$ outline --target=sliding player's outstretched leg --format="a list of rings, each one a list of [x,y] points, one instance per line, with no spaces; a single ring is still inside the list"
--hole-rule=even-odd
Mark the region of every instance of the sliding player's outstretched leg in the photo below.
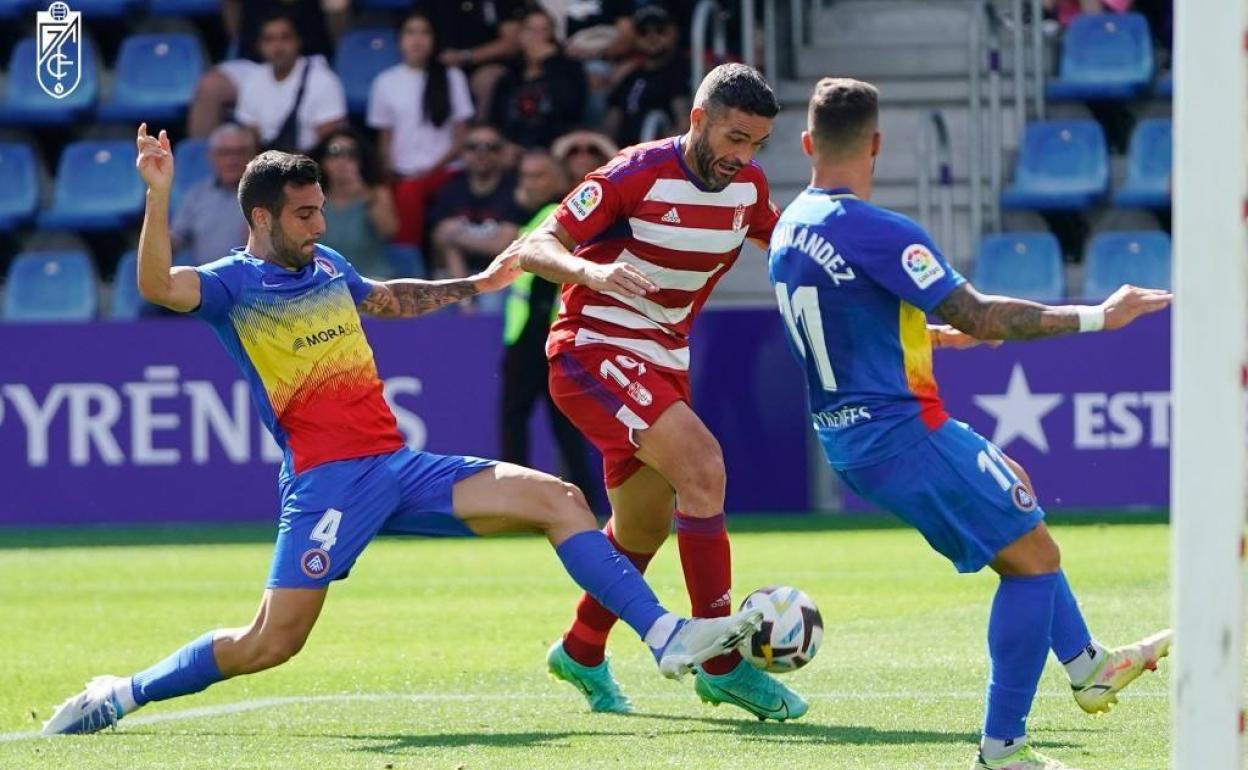
[[[116,725],[118,721],[148,703],[196,693],[221,680],[243,674],[255,673],[284,663],[301,649],[318,617],[328,589],[270,589],[265,591],[256,617],[248,626],[207,632],[148,669],[126,677],[106,675],[93,678],[84,691],[64,701],[44,725],[42,731],[44,735],[92,733]]]
[[[569,683],[584,695],[592,711],[610,713],[630,713],[633,707],[612,674],[605,652],[608,636],[618,618],[586,592],[578,602],[574,621],[563,637],[552,645],[547,656],[547,668],[553,676]],[[610,541],[642,574],[670,532],[676,493],[663,477],[647,466],[641,466],[627,480],[607,490],[614,514],[604,531]]]
[[[616,550],[603,532],[599,531],[581,490],[545,473],[508,464],[499,464],[462,479],[454,485],[453,514],[477,534],[516,531],[540,531],[550,540],[569,575],[600,603],[636,631],[650,649],[664,677],[678,679],[698,665],[732,650],[761,624],[762,612],[744,612],[725,617],[682,619],[664,609],[639,572]]]

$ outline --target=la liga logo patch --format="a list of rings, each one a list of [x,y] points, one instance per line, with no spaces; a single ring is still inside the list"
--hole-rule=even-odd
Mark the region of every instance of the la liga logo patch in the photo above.
[[[316,265],[331,277],[337,276],[339,271],[331,261],[323,257],[318,256],[314,260]]]
[[[945,269],[926,246],[922,244],[911,244],[904,249],[901,260],[903,268],[919,289],[925,289],[947,274]]]
[[[1037,501],[1029,490],[1020,482],[1016,482],[1011,489],[1011,497],[1016,507],[1023,512],[1030,512],[1036,509],[1037,505]]]
[[[569,196],[566,203],[567,208],[578,221],[584,221],[602,201],[603,193],[600,183],[596,181],[590,181],[584,183]]]

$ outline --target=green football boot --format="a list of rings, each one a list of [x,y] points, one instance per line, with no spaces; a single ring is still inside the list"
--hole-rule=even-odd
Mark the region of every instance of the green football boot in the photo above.
[[[743,660],[731,671],[722,675],[712,675],[699,668],[695,682],[695,690],[702,701],[717,706],[722,703],[728,703],[746,710],[762,721],[769,719],[780,721],[799,718],[807,712],[808,708],[806,701],[775,678],[759,670]]]
[[[628,714],[634,710],[628,698],[622,693],[618,684],[612,675],[607,660],[596,666],[590,667],[577,663],[567,654],[562,645],[562,640],[557,640],[551,647],[547,656],[548,670],[553,677],[568,682],[583,694],[593,712]]]

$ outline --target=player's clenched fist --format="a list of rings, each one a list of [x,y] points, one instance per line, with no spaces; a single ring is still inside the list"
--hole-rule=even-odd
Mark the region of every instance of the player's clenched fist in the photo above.
[[[1141,288],[1128,285],[1123,285],[1101,304],[1101,308],[1104,312],[1104,330],[1114,330],[1122,328],[1140,316],[1162,310],[1169,305],[1173,297],[1172,293],[1162,290]]]
[[[630,297],[643,296],[658,290],[657,286],[633,265],[620,262],[605,264],[593,264],[586,267],[584,285],[596,291],[619,293]]]
[[[147,123],[142,123],[139,127],[136,141],[138,153],[136,165],[141,176],[152,191],[168,192],[172,184],[173,172],[173,156],[169,140],[165,130],[160,131],[158,138],[151,137],[147,132]]]

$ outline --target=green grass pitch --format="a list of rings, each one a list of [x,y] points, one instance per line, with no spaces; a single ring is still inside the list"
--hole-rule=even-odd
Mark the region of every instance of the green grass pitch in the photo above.
[[[709,708],[696,700],[690,677],[679,683],[662,679],[641,643],[623,626],[612,637],[613,666],[639,712],[631,717],[590,715],[580,695],[544,673],[545,649],[569,621],[576,591],[546,543],[537,537],[478,540],[378,540],[365,552],[350,579],[335,586],[308,646],[293,661],[273,671],[221,683],[194,697],[151,705],[110,732],[75,738],[28,739],[55,705],[94,674],[131,674],[210,628],[246,624],[253,611],[269,564],[271,528],[98,529],[42,532],[0,530],[0,604],[5,619],[0,644],[0,768],[365,768],[509,769],[514,768],[775,768],[855,770],[966,770],[977,740],[986,672],[985,626],[994,575],[959,576],[912,531],[871,520],[735,518],[732,524],[737,598],[757,586],[784,582],[804,588],[821,606],[826,628],[824,646],[813,664],[785,679],[811,700],[810,714],[795,723],[763,724],[730,707]],[[1095,635],[1110,646],[1130,641],[1168,625],[1168,530],[1161,515],[1115,519],[1108,525],[1063,519],[1053,524],[1067,571]],[[1109,715],[1092,718],[1076,708],[1059,665],[1049,662],[1031,719],[1032,741],[1042,750],[1084,770],[1163,770],[1169,753],[1169,660],[1135,683]],[[669,543],[648,572],[660,597],[677,612],[687,610],[674,541]]]

